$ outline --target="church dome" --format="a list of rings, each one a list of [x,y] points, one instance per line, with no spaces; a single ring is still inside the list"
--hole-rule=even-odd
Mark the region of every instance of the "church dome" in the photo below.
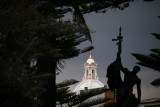
[[[84,65],[86,66],[90,65],[95,66],[97,65],[91,55],[90,55],[89,59],[87,61]]]

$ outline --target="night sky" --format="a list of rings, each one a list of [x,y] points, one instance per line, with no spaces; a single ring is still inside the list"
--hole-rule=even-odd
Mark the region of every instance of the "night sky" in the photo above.
[[[94,12],[84,15],[86,22],[92,33],[92,38],[93,42],[94,50],[92,50],[92,57],[98,65],[97,71],[101,82],[103,82],[107,86],[106,70],[109,64],[113,62],[116,58],[117,48],[116,42],[112,42],[111,40],[117,37],[119,33],[119,27],[122,26],[122,34],[123,38],[122,47],[122,52],[121,57],[123,66],[128,68],[130,71],[135,66],[138,61],[135,57],[130,54],[133,53],[150,54],[149,50],[153,48],[160,48],[160,41],[150,34],[153,33],[160,33],[160,19],[156,16],[160,16],[160,0],[156,0],[152,2],[144,2],[140,0],[139,1],[131,2],[129,7],[122,11],[118,9],[107,9],[107,13],[94,13]],[[81,81],[83,77],[84,73],[84,68],[83,64],[86,62],[89,57],[90,52],[82,54],[77,57],[67,60],[65,60],[65,67],[62,71],[57,77],[57,83],[67,79],[75,79]],[[153,98],[160,98],[160,88],[153,87],[150,83],[156,78],[160,77],[160,72],[141,66],[141,72],[138,73],[138,75],[141,79],[142,99]],[[88,41],[79,46],[79,48],[83,48],[92,44]],[[67,14],[64,20],[72,20],[72,15]],[[72,86],[73,89],[77,84]],[[135,92],[136,86],[134,89],[134,94]]]

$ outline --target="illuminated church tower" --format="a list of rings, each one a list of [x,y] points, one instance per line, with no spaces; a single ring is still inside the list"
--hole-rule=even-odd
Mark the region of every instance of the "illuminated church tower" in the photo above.
[[[91,55],[90,53],[90,56],[86,63],[84,65],[84,72],[83,81],[78,84],[73,91],[73,92],[77,92],[75,93],[80,94],[81,89],[82,90],[89,89],[99,88],[104,87],[104,85],[101,81],[100,83],[97,73],[97,65]]]

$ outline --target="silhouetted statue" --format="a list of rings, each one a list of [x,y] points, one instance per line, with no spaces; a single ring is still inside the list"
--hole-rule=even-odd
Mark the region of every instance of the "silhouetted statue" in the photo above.
[[[117,100],[117,107],[138,107],[139,103],[140,103],[141,95],[141,89],[140,87],[141,83],[141,79],[138,78],[136,74],[140,71],[140,67],[139,66],[135,66],[132,71],[132,72],[127,69],[128,68],[124,68],[122,67],[121,69],[124,74],[124,79],[123,84],[122,82],[118,95],[119,93]],[[135,84],[137,85],[137,89],[138,99],[135,97],[136,96],[132,94],[132,91]]]
[[[120,70],[122,65],[121,64],[121,57],[120,57],[122,49],[121,47],[121,43],[123,38],[121,35],[121,28],[120,26],[119,35],[118,37],[117,35],[117,39],[112,39],[112,41],[117,41],[118,39],[118,44],[117,42],[118,48],[117,57],[115,61],[108,66],[107,71],[107,75],[106,76],[108,79],[107,84],[108,82],[109,88],[113,91],[115,91],[116,88],[118,90],[119,89],[122,82],[122,80],[120,74]]]
[[[132,72],[127,69],[128,68],[123,68],[121,61],[121,57],[120,57],[122,49],[121,45],[123,37],[121,35],[121,27],[120,30],[119,36],[117,36],[117,39],[113,39],[113,41],[118,41],[117,46],[118,44],[118,49],[117,56],[116,60],[108,66],[107,70],[107,74],[106,76],[108,79],[107,84],[108,82],[109,87],[113,92],[114,90],[114,99],[115,97],[115,92],[117,93],[116,100],[117,98],[117,102],[116,107],[138,107],[139,103],[140,103],[141,95],[141,91],[140,84],[141,86],[141,81],[137,76],[136,74],[140,71],[140,67],[138,66],[136,66],[134,67]],[[137,88],[138,100],[133,93],[132,93],[134,85],[137,85]],[[122,83],[121,74],[120,76],[120,72],[121,70],[124,74],[124,80]],[[113,104],[114,106],[114,101]]]

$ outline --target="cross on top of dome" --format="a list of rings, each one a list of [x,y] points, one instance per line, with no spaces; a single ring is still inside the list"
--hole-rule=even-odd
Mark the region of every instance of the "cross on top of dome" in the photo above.
[[[90,55],[89,59],[92,59],[91,53],[90,51]]]

